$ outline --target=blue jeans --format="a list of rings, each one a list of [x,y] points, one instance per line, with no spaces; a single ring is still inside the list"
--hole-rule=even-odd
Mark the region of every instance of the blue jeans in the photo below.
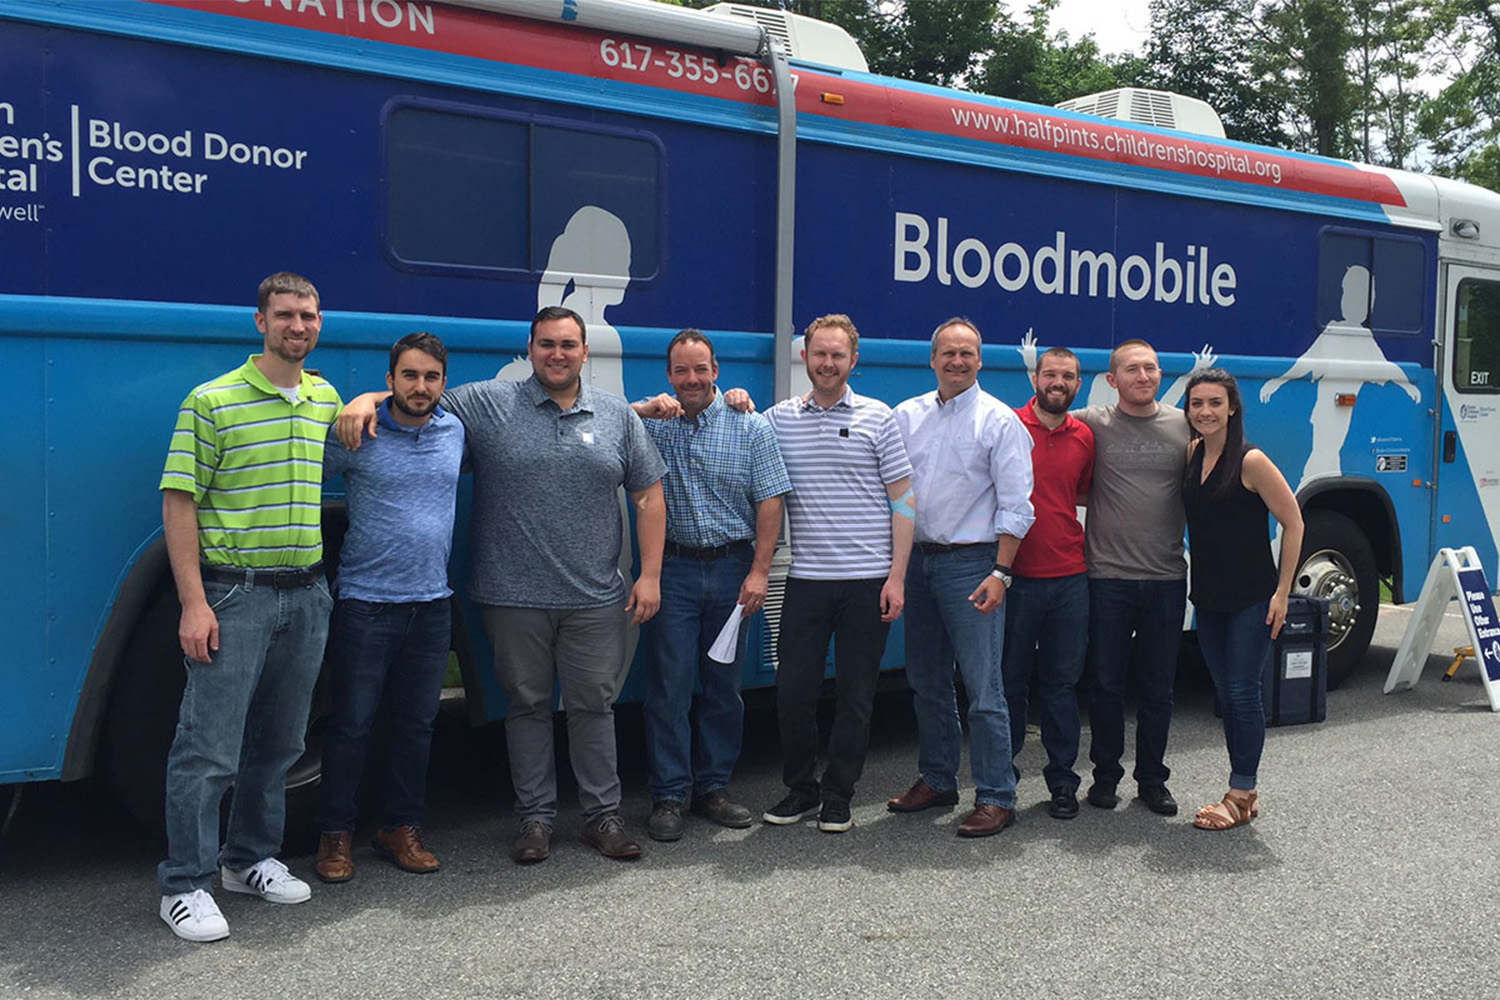
[[[740,689],[749,622],[742,622],[734,663],[726,664],[709,659],[707,652],[731,614],[736,614],[740,588],[753,563],[753,545],[709,561],[679,555],[665,557],[661,576],[661,609],[647,627],[653,656],[648,672],[643,708],[648,766],[648,788],[653,801],[684,800],[689,789],[703,795],[726,788],[741,750],[744,718]],[[696,739],[690,719],[695,681],[702,685],[696,708]]]
[[[1263,601],[1236,612],[1212,612],[1197,610],[1196,617],[1199,644],[1222,706],[1224,731],[1231,764],[1230,789],[1255,790],[1259,762],[1263,751],[1266,728],[1262,689],[1264,674],[1272,653],[1271,629],[1265,624],[1270,601]]]
[[[391,727],[385,771],[383,825],[388,829],[403,825],[417,827],[422,825],[431,739],[450,647],[451,611],[448,599],[393,604],[341,598],[335,605],[329,628],[332,710],[324,749],[318,825],[323,832],[353,831],[357,817],[356,796],[364,766],[368,739],[384,694],[390,707]]]
[[[977,611],[968,599],[994,566],[994,545],[978,545],[929,555],[914,546],[906,574],[905,639],[908,682],[913,692],[919,739],[919,772],[928,785],[940,792],[956,791],[962,739],[954,680],[955,658],[967,692],[971,768],[976,787],[976,803],[1014,807],[1015,779],[1011,759],[1011,738],[1002,670],[1002,657],[1008,601],[990,615]]]
[[[211,888],[219,865],[239,870],[280,852],[285,827],[285,773],[302,753],[312,691],[320,671],[332,600],[322,580],[302,588],[281,589],[248,579],[240,583],[205,580],[205,594],[218,619],[220,647],[208,664],[185,658],[187,677],[175,737],[167,760],[166,823],[169,857],[158,867],[158,883],[163,896]],[[226,840],[220,850],[220,803],[232,784],[234,790]]]
[[[1186,602],[1186,580],[1137,580],[1089,579],[1088,707],[1092,734],[1090,752],[1096,783],[1113,788],[1123,778],[1124,702],[1133,652],[1137,670],[1138,694],[1134,779],[1141,786],[1164,785],[1171,773],[1164,762],[1172,713],[1176,667]]]
[[[1016,577],[1005,598],[1004,677],[1009,709],[1011,752],[1019,755],[1025,740],[1030,679],[1035,669],[1038,683],[1041,741],[1049,759],[1042,773],[1049,791],[1076,792],[1081,780],[1074,769],[1080,741],[1081,726],[1077,688],[1084,669],[1088,635],[1089,587],[1086,573],[1054,578]]]

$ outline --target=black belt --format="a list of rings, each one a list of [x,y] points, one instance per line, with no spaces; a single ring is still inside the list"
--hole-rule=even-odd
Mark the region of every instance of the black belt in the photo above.
[[[228,566],[200,564],[202,579],[226,583],[244,583],[249,578],[254,586],[271,586],[277,589],[298,589],[307,587],[326,578],[320,561],[308,567],[292,567],[257,569],[253,570]]]
[[[684,546],[669,541],[665,543],[664,552],[665,556],[694,559],[702,561],[711,561],[733,554],[753,551],[753,543],[748,540],[738,540],[720,546],[708,548],[696,548]]]
[[[977,548],[985,548],[994,549],[996,542],[967,543],[949,544],[930,542],[917,542],[917,547],[926,555],[943,554]]]

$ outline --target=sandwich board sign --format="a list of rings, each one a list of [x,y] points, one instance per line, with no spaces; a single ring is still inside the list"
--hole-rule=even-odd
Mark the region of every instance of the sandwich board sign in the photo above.
[[[1456,550],[1447,548],[1440,549],[1430,567],[1414,612],[1385,684],[1384,693],[1415,687],[1433,644],[1437,629],[1452,600],[1457,599],[1465,621],[1492,711],[1500,711],[1500,625],[1491,591],[1476,553],[1472,546]]]

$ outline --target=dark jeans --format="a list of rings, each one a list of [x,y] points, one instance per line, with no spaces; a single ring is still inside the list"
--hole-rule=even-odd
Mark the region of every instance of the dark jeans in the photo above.
[[[778,640],[777,709],[784,762],[783,781],[790,789],[812,796],[820,794],[816,770],[818,750],[817,701],[825,670],[829,639],[833,638],[836,684],[835,713],[821,790],[822,800],[848,803],[861,774],[868,746],[871,715],[879,667],[890,625],[880,620],[880,592],[885,579],[815,580],[788,578]]]
[[[422,826],[431,739],[450,647],[451,613],[448,599],[409,603],[381,603],[341,598],[335,605],[330,624],[328,650],[331,672],[333,707],[325,741],[318,825],[323,832],[354,830],[357,814],[355,799],[365,761],[367,743],[383,694],[387,696],[391,720],[384,780],[384,827]]]
[[[1077,686],[1083,674],[1088,637],[1089,587],[1085,573],[1055,578],[1016,577],[1005,598],[1004,680],[1008,703],[1012,754],[1019,754],[1025,741],[1030,680],[1034,670],[1038,681],[1041,739],[1048,758],[1043,774],[1049,791],[1076,791],[1081,782],[1074,768],[1078,753],[1081,731]]]
[[[1175,675],[1185,609],[1187,585],[1185,580],[1135,580],[1089,579],[1088,707],[1092,734],[1090,753],[1096,783],[1113,787],[1123,778],[1124,704],[1132,652],[1138,671],[1138,697],[1134,780],[1141,786],[1163,785],[1171,774],[1164,761],[1173,707]]]
[[[648,671],[644,706],[649,791],[653,801],[684,800],[689,789],[698,795],[726,788],[741,751],[744,717],[740,686],[750,621],[742,621],[734,663],[714,662],[707,654],[731,614],[740,614],[737,604],[740,588],[753,563],[753,547],[746,545],[742,550],[708,561],[680,555],[665,557],[661,577],[661,609],[646,628],[654,655]],[[690,719],[695,681],[702,685],[694,714],[697,725],[695,736]]]
[[[1198,610],[1196,616],[1199,644],[1223,708],[1223,723],[1231,767],[1229,784],[1232,789],[1249,791],[1256,788],[1257,772],[1264,745],[1266,728],[1262,689],[1265,670],[1272,653],[1271,629],[1265,624],[1270,602],[1262,601],[1238,612],[1210,612]]]

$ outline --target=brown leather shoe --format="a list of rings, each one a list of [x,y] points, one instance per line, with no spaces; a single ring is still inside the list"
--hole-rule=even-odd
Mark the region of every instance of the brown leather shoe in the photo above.
[[[520,864],[532,864],[544,861],[550,856],[550,845],[551,829],[537,821],[527,821],[522,823],[519,835],[512,847],[511,856],[514,861]]]
[[[423,874],[437,871],[441,866],[439,860],[423,846],[418,829],[411,826],[400,826],[389,830],[381,829],[373,839],[372,846],[376,853],[388,859],[399,868],[410,873]]]
[[[1015,819],[1015,810],[991,804],[978,804],[973,811],[959,826],[957,832],[960,837],[982,837],[997,834],[1013,823]]]
[[[352,831],[339,831],[320,834],[315,871],[320,880],[326,883],[338,883],[348,881],[354,874],[351,850]]]
[[[908,791],[897,797],[888,800],[887,806],[889,811],[906,813],[919,811],[938,806],[955,806],[958,802],[958,790],[943,792],[936,791],[923,779],[919,778]]]
[[[642,855],[641,846],[627,835],[623,821],[617,812],[608,812],[596,816],[585,825],[582,834],[582,840],[597,849],[606,857],[618,860],[636,860]]]

